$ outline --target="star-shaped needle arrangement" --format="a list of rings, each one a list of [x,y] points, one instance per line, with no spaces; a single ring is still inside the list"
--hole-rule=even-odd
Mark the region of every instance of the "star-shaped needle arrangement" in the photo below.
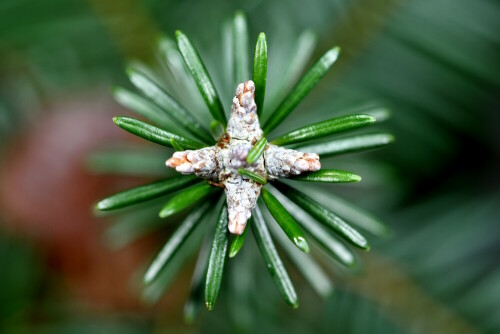
[[[178,175],[117,193],[98,202],[97,209],[103,211],[113,210],[150,201],[153,213],[159,212],[161,222],[148,223],[142,212],[151,210],[144,203],[138,214],[128,211],[129,219],[112,225],[112,236],[122,245],[162,226],[162,221],[180,217],[182,221],[143,275],[145,286],[143,297],[148,302],[158,301],[170,285],[182,266],[202,244],[193,275],[191,293],[185,308],[186,318],[191,319],[198,313],[202,299],[209,311],[215,306],[227,258],[234,258],[243,247],[249,226],[266,266],[283,299],[293,307],[298,307],[298,297],[273,242],[278,241],[283,249],[318,294],[325,297],[332,292],[332,282],[311,255],[326,256],[350,268],[356,266],[356,256],[349,245],[365,250],[370,249],[367,240],[352,224],[379,237],[388,236],[389,228],[362,210],[304,183],[340,183],[361,181],[358,175],[341,170],[321,168],[320,159],[351,152],[376,148],[392,142],[392,136],[384,133],[360,134],[336,138],[332,135],[374,124],[374,113],[381,114],[380,108],[369,113],[338,117],[302,127],[273,138],[273,130],[288,116],[336,62],[340,50],[336,47],[329,50],[300,78],[292,76],[297,70],[284,74],[282,83],[266,111],[262,129],[260,121],[263,115],[267,76],[267,41],[264,33],[259,34],[255,48],[252,74],[248,73],[247,27],[244,15],[238,13],[230,30],[235,72],[241,84],[237,85],[228,122],[222,101],[198,53],[185,34],[176,31],[176,43],[167,37],[159,40],[159,53],[162,60],[163,76],[142,65],[132,65],[127,72],[131,82],[142,94],[118,87],[113,90],[116,101],[133,110],[154,124],[128,117],[114,117],[113,122],[123,129],[144,139],[174,149],[174,153],[161,151],[160,156],[168,167],[175,168]],[[200,110],[200,104],[195,104],[196,96],[202,97],[198,101],[206,106],[213,119],[208,127],[188,110]],[[295,50],[313,45],[310,32],[299,37]],[[303,52],[291,55],[290,64],[308,63]],[[326,252],[319,253],[308,245],[311,239]],[[214,225],[213,234],[206,229]],[[248,276],[256,268],[248,268]],[[175,99],[169,92],[177,92]],[[296,82],[290,90],[290,82]],[[279,96],[285,96],[279,104]],[[300,190],[295,184],[301,182]]]

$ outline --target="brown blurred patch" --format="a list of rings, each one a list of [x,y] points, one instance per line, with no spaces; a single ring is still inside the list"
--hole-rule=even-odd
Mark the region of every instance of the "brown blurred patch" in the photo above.
[[[141,183],[146,180],[134,180],[129,178],[91,175],[86,172],[83,160],[88,153],[106,144],[133,139],[130,135],[113,125],[112,116],[126,113],[110,100],[93,96],[54,104],[41,113],[42,117],[10,144],[0,170],[0,207],[9,231],[29,237],[35,241],[46,254],[49,264],[69,287],[72,295],[84,303],[100,310],[113,309],[140,309],[141,304],[137,295],[131,292],[130,278],[140,265],[149,260],[159,245],[150,238],[119,251],[111,251],[102,243],[102,232],[105,220],[93,217],[92,208],[96,200],[116,191]],[[169,304],[178,306],[186,295],[174,292]]]

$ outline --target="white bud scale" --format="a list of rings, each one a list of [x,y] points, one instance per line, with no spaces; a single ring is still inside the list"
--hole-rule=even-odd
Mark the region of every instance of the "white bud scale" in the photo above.
[[[227,201],[229,223],[228,228],[231,233],[239,235],[243,233],[248,220],[260,194],[261,184],[237,173],[239,168],[244,168],[257,174],[266,179],[274,179],[296,175],[306,172],[319,170],[321,166],[318,155],[313,153],[304,153],[270,144],[266,146],[264,153],[258,160],[251,165],[247,165],[246,158],[251,148],[261,138],[263,133],[260,127],[254,96],[255,88],[254,82],[250,80],[238,85],[233,100],[230,119],[227,126],[226,133],[218,142],[216,146],[195,150],[176,152],[165,164],[183,174],[194,174],[199,177],[222,185],[225,190]]]

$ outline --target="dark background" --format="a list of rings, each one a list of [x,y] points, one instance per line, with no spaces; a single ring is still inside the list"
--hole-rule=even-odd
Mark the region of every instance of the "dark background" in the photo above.
[[[500,87],[500,4],[493,0],[381,0],[248,1],[66,0],[1,0],[0,11],[0,332],[89,332],[206,332],[255,331],[367,333],[496,332],[500,331],[500,272],[499,267],[500,235],[500,145],[498,132]],[[394,134],[397,142],[382,150],[328,159],[324,166],[351,170],[363,176],[361,184],[324,188],[376,214],[396,231],[390,240],[372,240],[372,251],[363,257],[364,269],[354,276],[333,276],[338,290],[328,301],[321,300],[292,269],[291,274],[302,300],[299,310],[289,310],[280,300],[265,270],[255,274],[252,308],[235,309],[229,301],[234,291],[224,290],[220,306],[212,313],[205,312],[193,325],[184,325],[182,311],[193,265],[189,264],[158,307],[144,306],[139,300],[139,275],[165,236],[155,234],[121,250],[114,250],[102,239],[106,219],[95,218],[91,208],[98,198],[152,178],[137,178],[131,165],[88,170],[87,156],[109,145],[134,141],[112,125],[111,116],[128,113],[113,101],[108,89],[115,84],[128,85],[123,69],[131,58],[153,64],[155,41],[161,32],[172,37],[175,29],[182,29],[196,44],[224,101],[230,101],[233,86],[224,81],[226,67],[222,60],[221,25],[239,9],[247,13],[252,47],[258,33],[265,30],[270,52],[268,92],[279,82],[296,37],[307,28],[318,35],[313,60],[334,44],[342,47],[340,61],[286,122],[284,129],[347,113],[372,104],[389,107],[392,117],[378,127]],[[162,174],[163,158],[151,161],[151,168]]]

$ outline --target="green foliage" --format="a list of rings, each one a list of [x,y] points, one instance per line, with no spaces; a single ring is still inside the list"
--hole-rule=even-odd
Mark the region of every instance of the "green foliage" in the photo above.
[[[251,165],[257,161],[262,155],[266,147],[267,143],[267,139],[263,137],[255,144],[249,152],[247,156],[246,160],[249,165]]]
[[[375,236],[382,238],[389,238],[392,234],[392,230],[379,219],[368,213],[360,207],[344,200],[332,194],[317,189],[313,189],[305,187],[300,187],[307,191],[307,195],[308,195],[323,206],[328,208],[350,223],[359,227]]]
[[[268,226],[271,231],[271,233],[277,241],[293,263],[318,295],[324,298],[328,298],[333,293],[334,287],[328,275],[312,257],[299,250],[291,245],[288,238],[284,234],[284,232],[279,230],[274,224],[269,224]]]
[[[309,93],[313,89],[320,79],[324,77],[328,71],[336,61],[340,52],[340,48],[336,47],[327,51],[308,71],[288,95],[264,125],[263,130],[265,133],[269,133],[278,126]]]
[[[298,307],[298,298],[289,276],[277,252],[259,207],[256,207],[254,211],[253,221],[251,222],[251,226],[254,237],[270,274],[282,297],[289,305],[295,308]]]
[[[124,88],[119,87],[115,87],[112,89],[112,93],[116,101],[128,109],[133,110],[140,115],[155,123],[159,125],[163,128],[169,129],[171,126],[171,122],[169,118],[165,116],[165,112],[156,105],[145,98]]]
[[[147,285],[142,292],[142,300],[148,304],[153,304],[158,302],[163,296],[165,292],[172,284],[182,268],[184,267],[187,261],[189,261],[198,249],[206,230],[203,223],[198,223],[196,228],[190,234],[181,244],[178,249],[169,261],[169,262],[158,274],[158,275],[151,284]]]
[[[361,181],[361,176],[349,172],[337,170],[328,170],[324,169],[326,170],[322,170],[315,172],[309,173],[292,177],[291,180],[299,181],[314,182],[337,183],[344,183],[357,182]]]
[[[242,234],[238,235],[232,240],[229,252],[229,257],[232,258],[236,256],[240,251],[244,244],[248,230],[249,230],[248,225],[247,227]],[[247,224],[247,225],[251,223],[251,221],[250,220]]]
[[[310,145],[299,146],[303,144],[298,144],[295,148],[302,151],[315,153],[321,156],[322,158],[361,151],[364,151],[377,148],[382,147],[391,143],[394,142],[394,135],[383,133],[352,136],[340,139],[332,139],[324,142],[309,144]]]
[[[106,244],[112,249],[117,250],[121,249],[135,242],[141,238],[149,234],[159,230],[162,226],[161,221],[157,213],[160,207],[161,198],[149,203],[144,203],[143,205],[131,212],[125,212],[114,219],[112,223],[107,228],[104,235]]]
[[[255,48],[253,66],[253,72],[252,79],[255,85],[255,101],[257,108],[257,114],[259,117],[262,115],[263,111],[265,96],[267,77],[267,65],[268,61],[267,46],[267,42],[266,37],[264,33],[260,33],[257,40]]]
[[[390,229],[360,207],[371,207],[385,218],[394,222],[398,238],[373,247],[379,256],[389,257],[402,265],[407,276],[444,309],[443,313],[425,307],[413,308],[421,301],[410,297],[400,281],[384,292],[382,301],[371,295],[368,302],[355,285],[346,293],[341,283],[333,298],[323,302],[301,300],[304,309],[299,312],[276,311],[272,291],[251,267],[253,242],[249,239],[243,253],[226,269],[240,269],[226,286],[232,298],[226,303],[219,303],[215,315],[202,318],[201,328],[215,332],[231,331],[248,325],[246,332],[275,332],[404,333],[418,328],[425,332],[457,332],[448,314],[462,315],[476,332],[497,333],[500,327],[500,321],[496,314],[498,295],[495,283],[500,281],[494,251],[498,244],[498,235],[494,233],[498,219],[498,195],[492,186],[498,164],[494,110],[499,85],[498,66],[498,3],[490,0],[421,2],[377,1],[348,2],[319,0],[309,4],[293,0],[283,7],[270,0],[249,5],[251,32],[267,31],[270,44],[268,86],[264,116],[269,116],[298,80],[315,52],[316,36],[310,31],[299,33],[306,25],[318,32],[320,48],[335,44],[342,46],[342,57],[335,70],[297,110],[297,117],[290,117],[283,132],[305,125],[304,120],[316,121],[353,112],[370,113],[351,109],[361,100],[373,99],[392,106],[393,118],[385,127],[396,135],[398,142],[385,153],[359,154],[327,160],[322,158],[376,146],[377,139],[359,145],[349,140],[372,135],[358,135],[310,143],[298,143],[290,147],[320,154],[324,167],[346,169],[346,163],[363,175],[363,183],[344,187],[301,184],[299,189],[353,225],[377,236],[388,236]],[[189,8],[189,17],[178,16],[187,11],[185,2],[151,0],[131,5],[109,6],[105,0],[88,2],[53,0],[43,4],[31,1],[8,1],[0,10],[2,19],[1,42],[0,136],[4,139],[47,114],[38,112],[46,103],[65,95],[73,96],[120,79],[124,60],[135,57],[151,62],[151,46],[158,34],[156,27],[171,29],[172,24],[182,24],[194,34],[220,93],[233,90],[231,62],[220,56],[218,24],[234,10],[234,4],[199,3]],[[121,333],[151,331],[150,322],[141,320],[140,326],[122,325],[123,318],[79,312],[76,320],[65,318],[75,313],[53,311],[49,283],[43,294],[32,293],[33,313],[27,304],[1,327],[0,332],[52,332],[95,331],[96,327]],[[159,146],[154,150],[134,147],[126,149],[101,151],[89,157],[93,173],[162,177],[175,174],[164,167],[165,156],[172,152]],[[195,116],[203,118],[204,104],[189,73],[183,76],[184,62],[179,53],[180,67],[169,67],[157,75],[167,83],[162,86]],[[4,284],[5,308],[15,307],[12,284],[32,275],[13,275],[14,271],[6,269],[7,278],[12,277],[12,282]],[[178,47],[174,44],[161,43],[162,59],[173,65]],[[391,166],[391,179],[385,178],[371,158],[382,156]],[[162,117],[152,123],[175,134],[175,123]],[[376,276],[368,292],[378,291],[387,276]],[[123,213],[125,219],[141,209],[157,210],[144,203]],[[4,249],[0,254],[18,266],[16,252]],[[311,247],[314,258],[328,269],[328,259]],[[156,330],[172,320],[160,312],[161,321],[154,321]],[[149,225],[147,218],[135,217],[136,227]],[[435,318],[446,325],[428,331]],[[334,280],[349,283],[349,275],[335,275]],[[341,199],[331,192],[355,199],[356,205]],[[406,296],[406,303],[397,304],[394,296]],[[252,273],[251,283],[236,279]],[[311,259],[297,249],[282,235],[295,252]],[[8,147],[13,140],[2,140],[2,149]],[[8,326],[24,319],[22,328]],[[118,216],[117,226],[129,223]],[[389,297],[392,304],[379,307]],[[192,258],[188,256],[178,264],[183,265]],[[369,281],[378,267],[367,274]],[[194,242],[191,255],[200,245]],[[24,324],[35,321],[34,329]],[[424,310],[422,314],[410,312],[416,309]],[[37,321],[40,309],[44,320]],[[228,69],[230,78],[221,77]],[[222,50],[231,54],[232,46]]]
[[[161,271],[167,264],[182,244],[193,231],[200,222],[203,215],[208,209],[210,206],[210,202],[206,202],[198,208],[189,214],[183,222],[167,242],[149,267],[144,276],[144,284],[149,285],[156,279]]]
[[[281,227],[283,231],[292,242],[301,250],[306,253],[310,252],[309,251],[309,246],[305,237],[302,231],[295,220],[290,214],[270,192],[268,192],[264,187],[261,191],[264,202],[269,211],[276,221]]]
[[[212,310],[215,306],[221,285],[228,245],[228,213],[226,204],[222,204],[216,226],[208,264],[205,288],[205,304],[208,310]]]
[[[166,218],[183,210],[195,203],[219,191],[220,190],[205,182],[201,182],[181,191],[169,200],[161,210],[159,214],[160,218]]]
[[[153,199],[160,196],[173,192],[198,181],[195,176],[183,176],[159,181],[149,184],[140,186],[127,190],[121,192],[101,200],[96,205],[96,209],[103,211],[113,210]]]
[[[134,146],[124,146],[98,150],[92,152],[85,158],[85,165],[90,172],[96,174],[106,174],[128,176],[166,177],[176,175],[171,171],[164,169],[165,161],[162,155],[164,152],[164,147],[158,147],[150,148]]]
[[[184,149],[177,141],[172,138],[171,140],[170,138],[170,142],[172,146],[172,148],[176,151],[184,151]]]
[[[293,49],[285,55],[281,55],[287,60],[287,64],[283,71],[279,76],[279,80],[276,85],[275,94],[271,96],[270,102],[266,108],[266,112],[275,110],[276,108],[282,101],[286,95],[301,77],[302,73],[306,68],[312,56],[317,43],[317,36],[312,30],[304,30],[297,38],[294,42]]]
[[[346,240],[359,248],[368,250],[369,246],[367,240],[362,235],[332,212],[315,201],[303,193],[282,183],[280,183],[275,186],[289,198],[323,224],[337,233]]]
[[[212,120],[212,121],[210,124],[210,131],[212,135],[212,136],[215,140],[219,140],[223,135],[225,131],[224,125],[218,121],[216,120]]]
[[[357,263],[354,252],[336,236],[341,237],[357,247],[365,250],[369,248],[366,239],[341,218],[305,194],[284,184],[273,182],[283,195],[270,186],[261,189],[262,200],[254,210],[249,224],[242,234],[234,237],[229,247],[227,207],[224,203],[220,209],[211,246],[206,239],[199,255],[191,285],[191,291],[185,306],[185,319],[191,322],[198,313],[203,293],[207,309],[212,310],[217,302],[229,248],[229,258],[239,253],[245,241],[248,229],[252,229],[253,235],[268,270],[282,298],[293,307],[298,307],[297,294],[277,252],[261,211],[263,202],[282,230],[269,227],[294,264],[319,295],[327,298],[334,288],[327,275],[308,253],[311,249],[302,229],[331,257],[350,269]],[[114,90],[116,97],[123,104],[136,110],[145,117],[158,124],[166,119],[174,119],[182,129],[200,140],[195,140],[176,133],[178,129],[168,131],[132,118],[115,117],[114,122],[122,128],[147,140],[166,146],[173,147],[176,151],[202,148],[213,139],[218,140],[224,135],[225,116],[218,93],[198,53],[185,35],[177,30],[176,35],[178,52],[172,40],[162,37],[159,41],[161,59],[174,77],[186,89],[198,89],[213,118],[210,122],[210,135],[196,118],[165,90],[153,73],[145,67],[128,71],[132,82],[151,102],[123,89]],[[167,218],[192,206],[196,206],[167,242],[149,268],[144,277],[146,285],[143,296],[146,301],[155,302],[172,282],[184,261],[192,256],[195,242],[202,241],[197,232],[214,199],[219,198],[220,188],[204,181],[190,186],[196,179],[183,177],[185,184],[173,181],[144,186],[119,193],[100,202],[97,209],[108,210],[148,200],[158,196],[177,191],[161,209],[159,217]],[[294,82],[299,81],[264,125],[264,130],[269,132],[278,126],[306,96],[337,60],[339,48],[330,49],[300,79],[298,69],[303,70],[311,50],[300,50],[301,47],[315,45],[315,37],[308,31],[300,36],[296,46],[298,52],[290,58],[290,66],[284,75],[288,80],[278,85],[276,96],[282,95]],[[376,121],[373,113],[344,116],[305,126],[275,139],[272,143],[280,145],[318,145],[316,139],[363,127]],[[240,82],[248,80],[248,31],[245,15],[237,12],[232,23],[222,30],[231,37],[228,41],[232,51],[233,80]],[[324,141],[322,154],[331,155],[379,147],[394,139],[385,133]],[[267,81],[267,37],[261,32],[256,43],[252,73],[256,88],[255,96],[259,114],[262,115]],[[331,169],[326,169],[289,178],[293,181],[335,183],[359,182],[362,177],[349,172]],[[339,201],[335,204],[341,213],[360,226],[378,235],[385,235],[384,227],[376,220]],[[250,166],[261,158],[267,146],[267,138],[262,138],[249,151],[246,160]],[[263,185],[269,181],[265,177],[242,167],[239,174]],[[129,222],[131,234],[137,237],[144,233],[135,226],[138,219]]]
[[[39,298],[40,290],[44,288],[42,277],[44,270],[42,265],[43,261],[41,254],[36,249],[25,242],[2,234],[0,237],[0,264],[4,271],[0,278],[0,329],[8,332],[15,329],[9,326],[13,321],[20,320],[28,321],[29,315],[26,311],[31,309],[33,302]]]
[[[239,83],[244,82],[249,79],[249,54],[248,45],[249,47],[247,22],[243,12],[240,11],[235,14],[233,21],[233,27],[232,31],[233,43],[234,67],[234,83],[235,85]]]
[[[173,139],[186,148],[195,149],[204,147],[205,145],[194,140],[171,133],[151,125],[135,119],[127,117],[114,117],[113,121],[116,125],[129,132],[152,142],[165,146],[172,147],[171,139]]]
[[[212,81],[198,53],[186,35],[185,35],[180,31],[176,31],[175,35],[179,49],[186,64],[198,88],[214,119],[224,124],[226,123],[226,118],[223,107],[218,94]]]
[[[374,117],[367,115],[349,115],[351,116],[340,117],[310,125],[301,128],[290,132],[272,141],[273,144],[278,145],[287,145],[307,141],[355,129],[374,123],[376,119]]]
[[[267,179],[254,172],[244,169],[238,169],[238,174],[239,174],[246,177],[251,179],[263,185],[267,183]]]
[[[190,292],[184,307],[184,320],[189,323],[193,322],[202,309],[205,289],[206,279],[210,248],[209,240],[206,236],[198,256],[195,266],[190,287]]]
[[[312,219],[306,212],[299,207],[295,205],[286,197],[283,196],[279,198],[285,207],[293,216],[307,233],[322,247],[324,251],[342,264],[350,268],[354,267],[357,263],[356,257],[349,247],[339,240],[333,235],[323,226],[322,226]]]
[[[205,128],[186,110],[171,96],[166,92],[150,78],[131,66],[127,71],[130,80],[142,93],[150,98],[159,107],[179,125],[195,137],[207,143],[212,141],[212,139],[206,128]]]

